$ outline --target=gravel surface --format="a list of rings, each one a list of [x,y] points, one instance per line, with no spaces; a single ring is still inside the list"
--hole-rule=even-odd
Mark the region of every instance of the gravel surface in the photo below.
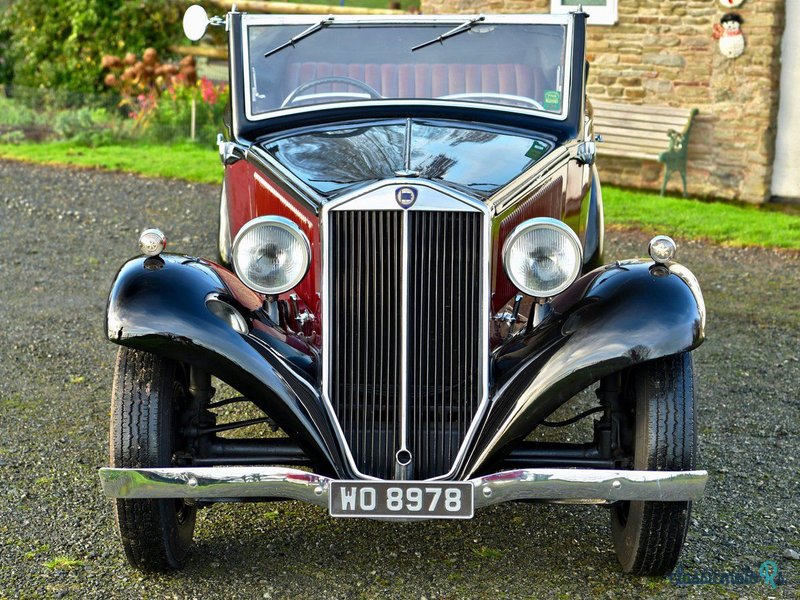
[[[701,466],[711,472],[706,498],[696,503],[682,562],[685,572],[754,570],[766,559],[776,560],[787,582],[773,591],[762,582],[736,586],[676,586],[666,580],[622,576],[614,556],[607,510],[592,506],[504,505],[480,511],[472,522],[392,524],[359,520],[330,520],[324,510],[296,503],[219,505],[200,513],[192,556],[184,572],[150,577],[129,569],[115,534],[110,502],[101,495],[95,469],[106,464],[109,402],[115,348],[102,335],[105,298],[116,269],[134,253],[138,231],[153,224],[165,228],[174,250],[213,257],[218,188],[121,174],[50,168],[0,161],[0,492],[0,597],[392,598],[539,597],[797,597],[800,589],[800,479],[800,400],[800,302],[798,294],[800,256],[759,249],[729,249],[698,242],[682,243],[678,256],[699,276],[708,304],[708,340],[695,354],[698,380]],[[643,255],[648,237],[639,232],[610,232],[609,259]]]

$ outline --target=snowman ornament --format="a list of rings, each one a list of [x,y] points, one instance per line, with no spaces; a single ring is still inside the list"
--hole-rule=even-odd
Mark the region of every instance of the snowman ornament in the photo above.
[[[727,13],[721,19],[719,24],[714,24],[714,30],[713,37],[718,40],[721,53],[725,56],[730,59],[736,58],[743,54],[745,46],[744,38],[741,29],[741,25],[743,21],[742,17],[735,13]]]
[[[744,0],[720,0],[720,4],[725,8],[737,8],[743,4]]]

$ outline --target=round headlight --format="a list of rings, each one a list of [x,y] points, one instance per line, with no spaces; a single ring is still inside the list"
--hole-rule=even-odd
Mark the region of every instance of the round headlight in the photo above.
[[[270,295],[282,293],[295,287],[304,277],[308,269],[311,258],[310,242],[298,226],[290,220],[277,216],[266,216],[254,219],[245,224],[237,235],[232,248],[232,263],[235,271],[244,284],[256,291]]]
[[[565,224],[552,218],[535,218],[524,222],[516,228],[506,240],[503,250],[503,262],[506,273],[514,285],[526,294],[539,298],[546,298],[554,296],[569,287],[579,275],[582,264],[582,249],[579,237]]]

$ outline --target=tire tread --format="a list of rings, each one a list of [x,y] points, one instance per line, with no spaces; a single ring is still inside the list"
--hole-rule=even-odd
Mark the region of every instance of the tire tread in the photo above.
[[[635,381],[637,392],[645,398],[648,415],[648,443],[647,470],[690,470],[695,467],[696,453],[695,416],[692,357],[688,352],[651,361],[636,368]],[[629,573],[651,576],[667,574],[673,570],[679,558],[690,520],[691,502],[648,502],[642,502],[643,510],[641,526],[633,546],[635,555],[631,564],[623,564]]]
[[[176,365],[149,353],[122,348],[118,351],[113,385],[110,442],[111,465],[120,468],[143,468],[157,466],[168,466],[169,459],[159,446],[159,432],[163,415],[159,411],[160,403],[169,400]],[[136,568],[147,571],[154,571],[181,568],[186,555],[169,542],[171,531],[165,529],[164,500],[118,499],[114,503],[115,520],[127,559]]]

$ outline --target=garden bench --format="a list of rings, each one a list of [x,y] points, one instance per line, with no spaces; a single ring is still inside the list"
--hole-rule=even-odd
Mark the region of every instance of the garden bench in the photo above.
[[[680,172],[683,184],[683,196],[687,196],[686,181],[686,171],[689,137],[697,109],[680,108],[651,105],[632,105],[609,102],[592,101],[595,133],[601,135],[603,143],[597,145],[598,155],[657,161],[666,165],[661,191],[663,197],[669,177],[675,172]]]

